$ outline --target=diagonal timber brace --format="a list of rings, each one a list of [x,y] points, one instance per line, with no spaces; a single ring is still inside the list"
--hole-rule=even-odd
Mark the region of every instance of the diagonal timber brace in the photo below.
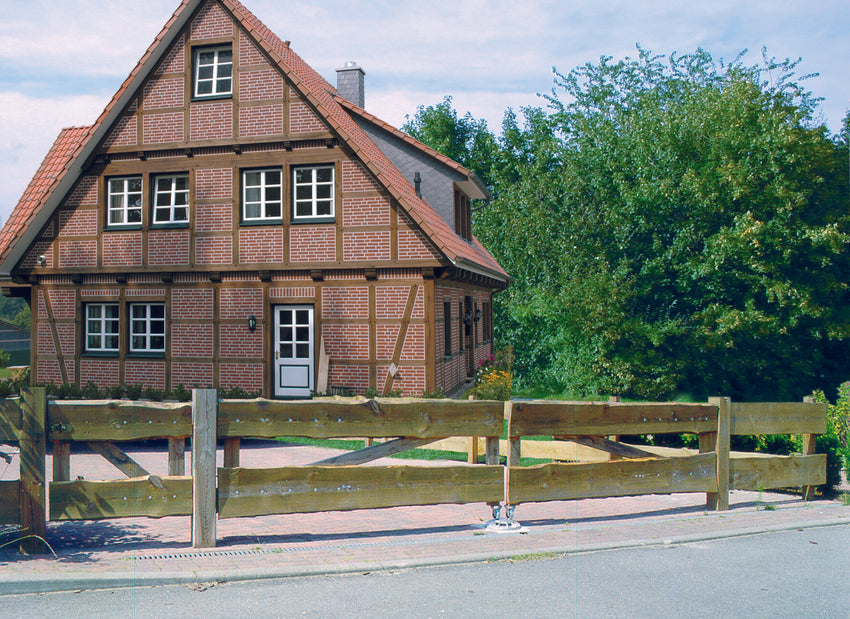
[[[361,464],[416,448],[441,440],[446,437],[433,437],[424,439],[420,438],[403,437],[382,443],[376,444],[354,452],[350,452],[314,463],[314,465],[326,465],[330,466],[353,465]]]

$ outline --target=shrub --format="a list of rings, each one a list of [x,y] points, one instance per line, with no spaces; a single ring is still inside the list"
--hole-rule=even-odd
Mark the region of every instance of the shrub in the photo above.
[[[181,402],[186,402],[191,401],[192,395],[191,391],[187,389],[182,383],[178,383],[177,387],[173,390],[172,394],[172,398],[177,400]]]
[[[139,400],[141,396],[143,389],[142,385],[135,384],[137,385],[124,385],[124,392],[127,398],[131,400]]]
[[[92,400],[100,399],[104,396],[101,390],[98,385],[91,381],[89,381],[86,386],[82,388],[81,393],[82,397],[86,399],[94,399]]]
[[[505,401],[510,399],[512,386],[512,374],[513,352],[511,346],[498,351],[493,355],[489,355],[480,362],[476,375],[475,385],[468,393],[477,399],[488,400],[498,400]]]
[[[832,492],[840,482],[840,471],[843,464],[849,480],[850,476],[850,450],[848,446],[848,412],[850,412],[850,381],[841,384],[838,389],[838,396],[835,404],[830,403],[823,392],[819,390],[812,393],[813,401],[827,403],[827,430],[825,434],[817,437],[816,444],[818,453],[825,453],[827,457],[827,483],[819,488],[824,492]]]

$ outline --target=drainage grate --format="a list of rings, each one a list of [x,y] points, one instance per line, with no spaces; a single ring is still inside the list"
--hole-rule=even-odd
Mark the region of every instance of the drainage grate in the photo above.
[[[397,546],[407,546],[431,543],[440,543],[460,541],[469,541],[470,537],[466,536],[443,537],[436,539],[407,539],[352,543],[315,546],[296,546],[242,550],[221,550],[134,556],[133,560],[163,560],[205,558],[236,556],[252,556],[266,554],[272,554],[352,549]]]

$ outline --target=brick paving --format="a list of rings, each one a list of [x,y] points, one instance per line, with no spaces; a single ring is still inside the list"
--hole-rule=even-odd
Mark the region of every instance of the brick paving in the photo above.
[[[392,569],[423,565],[484,560],[543,553],[570,553],[655,544],[674,544],[697,540],[796,528],[850,524],[850,508],[840,501],[819,500],[806,503],[791,494],[731,491],[729,512],[707,512],[702,494],[677,494],[522,504],[516,508],[515,519],[524,526],[520,532],[496,532],[486,528],[492,514],[485,504],[431,506],[268,516],[217,520],[217,547],[209,549],[192,549],[190,517],[141,518],[47,523],[47,538],[56,555],[24,556],[17,554],[15,543],[0,550],[0,594],[25,592],[253,578]],[[241,454],[241,466],[264,467],[310,463],[339,452],[267,442],[244,442]],[[123,475],[98,455],[73,452],[70,476],[91,479],[121,479]],[[127,449],[128,454],[153,474],[164,475],[168,464],[161,444],[154,449]],[[18,466],[0,462],[0,479],[9,479]],[[48,478],[53,467],[48,457]],[[378,462],[399,464],[398,459]],[[190,454],[187,450],[187,471],[190,466]]]

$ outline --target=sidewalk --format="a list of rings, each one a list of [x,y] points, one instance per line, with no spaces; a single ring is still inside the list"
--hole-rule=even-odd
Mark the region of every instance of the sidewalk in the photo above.
[[[702,494],[657,495],[518,505],[514,517],[524,527],[518,532],[496,532],[486,526],[493,515],[485,504],[449,505],[287,515],[217,520],[217,548],[192,549],[189,517],[143,518],[47,523],[47,539],[57,556],[26,557],[17,554],[15,544],[0,551],[0,594],[228,581],[278,577],[373,571],[539,555],[588,552],[659,544],[670,545],[726,537],[814,527],[850,525],[850,508],[839,501],[821,500],[805,503],[800,498],[785,494],[732,491],[729,512],[706,512]],[[264,443],[242,449],[242,466],[273,466],[314,462],[332,451]],[[72,477],[82,475],[88,479],[118,479],[122,475],[97,455],[72,455]],[[165,474],[165,454],[143,451],[129,453],[152,473]]]

